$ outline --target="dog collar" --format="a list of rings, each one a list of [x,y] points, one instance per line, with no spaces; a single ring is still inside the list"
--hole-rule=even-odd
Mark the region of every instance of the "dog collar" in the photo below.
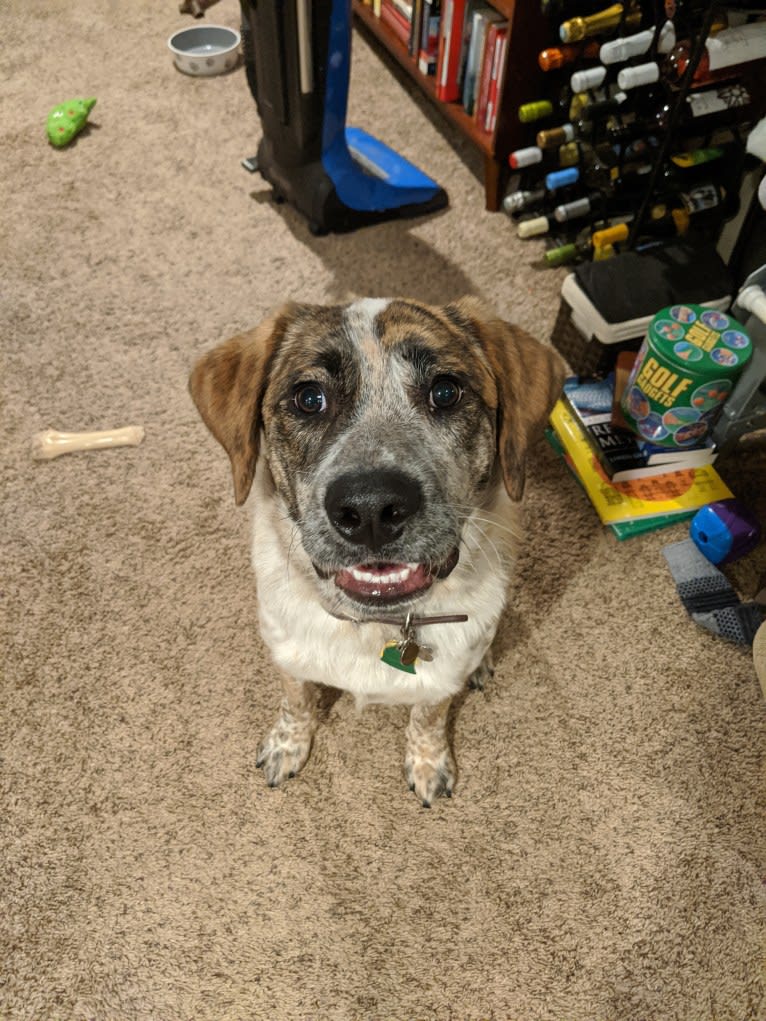
[[[433,658],[433,648],[419,643],[415,628],[431,624],[462,623],[468,620],[468,614],[448,614],[417,617],[409,611],[404,619],[391,616],[368,617],[359,619],[340,614],[331,614],[338,619],[356,624],[369,623],[381,623],[399,627],[401,637],[387,642],[381,651],[380,656],[381,661],[396,669],[415,674],[415,667],[418,662],[430,662]]]

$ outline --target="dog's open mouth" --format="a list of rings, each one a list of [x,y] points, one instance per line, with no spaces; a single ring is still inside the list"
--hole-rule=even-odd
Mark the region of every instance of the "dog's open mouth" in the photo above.
[[[342,569],[333,575],[335,584],[350,597],[358,601],[370,603],[390,603],[410,599],[423,593],[432,585],[435,579],[447,577],[458,563],[459,552],[456,547],[446,559],[437,564],[377,562],[365,563]]]

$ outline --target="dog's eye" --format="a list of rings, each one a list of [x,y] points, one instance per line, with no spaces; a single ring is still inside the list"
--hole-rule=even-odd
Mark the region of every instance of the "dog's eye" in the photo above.
[[[298,385],[294,391],[293,400],[296,408],[305,415],[313,415],[325,411],[327,406],[327,400],[324,392],[319,384],[314,382],[309,382]]]
[[[443,410],[451,408],[457,405],[463,396],[463,391],[458,382],[450,377],[439,377],[433,383],[429,395],[429,404],[432,409],[439,410]]]

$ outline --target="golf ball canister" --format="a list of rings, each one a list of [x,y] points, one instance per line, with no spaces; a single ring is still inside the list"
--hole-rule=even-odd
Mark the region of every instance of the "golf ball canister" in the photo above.
[[[697,445],[709,434],[738,377],[751,357],[752,343],[743,326],[726,313],[692,304],[679,304],[664,309],[654,316],[628,380],[621,404],[625,420],[638,435],[656,445],[681,448]]]

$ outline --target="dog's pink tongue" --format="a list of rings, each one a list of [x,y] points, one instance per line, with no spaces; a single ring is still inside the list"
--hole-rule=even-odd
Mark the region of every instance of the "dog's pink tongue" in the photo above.
[[[422,564],[408,564],[376,563],[359,565],[338,572],[335,579],[336,585],[349,594],[369,598],[391,599],[403,597],[419,591],[429,586],[433,580]]]

